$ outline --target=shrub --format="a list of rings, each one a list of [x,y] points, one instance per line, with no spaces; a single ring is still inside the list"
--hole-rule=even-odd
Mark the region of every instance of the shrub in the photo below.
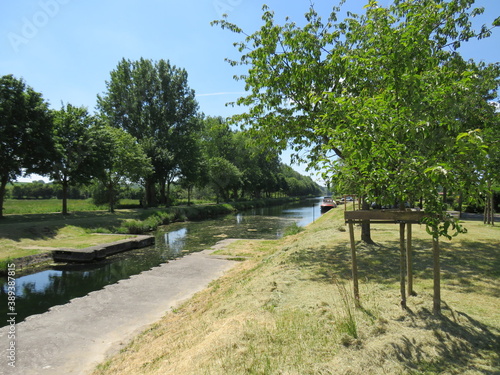
[[[295,221],[294,223],[286,227],[283,236],[295,235],[303,231],[305,229],[302,227],[298,226],[298,225]]]

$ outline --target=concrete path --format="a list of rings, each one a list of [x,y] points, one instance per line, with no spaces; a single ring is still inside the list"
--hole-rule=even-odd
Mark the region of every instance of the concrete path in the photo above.
[[[54,307],[44,314],[32,316],[15,326],[15,368],[9,366],[9,327],[0,328],[0,374],[13,375],[50,375],[87,374],[92,371],[97,364],[105,360],[107,354],[118,350],[132,338],[151,324],[157,321],[173,307],[207,287],[210,282],[220,277],[237,262],[210,255],[215,249],[225,245],[232,240],[224,240],[210,250],[191,254],[96,291],[84,297],[71,300],[68,304]]]

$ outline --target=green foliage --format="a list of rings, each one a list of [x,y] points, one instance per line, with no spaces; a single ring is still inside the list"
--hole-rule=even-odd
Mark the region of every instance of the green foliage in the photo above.
[[[244,33],[242,29],[224,19],[213,23],[247,37],[236,45],[242,54],[240,61],[229,61],[233,65],[249,66],[248,74],[240,77],[246,82],[248,95],[237,100],[237,104],[248,107],[245,113],[233,117],[233,121],[248,126],[252,136],[270,147],[285,148],[290,142],[294,144],[298,160],[306,149],[309,165],[323,168],[325,180],[335,182],[337,190],[356,194],[381,204],[414,201],[421,197],[425,198],[427,212],[433,217],[441,216],[438,191],[443,189],[476,195],[487,183],[485,177],[494,169],[488,162],[487,148],[498,141],[498,117],[489,101],[496,98],[500,74],[500,65],[465,61],[457,51],[462,42],[491,35],[491,31],[486,26],[475,31],[470,20],[485,10],[472,8],[473,0],[444,2],[436,0],[427,1],[398,1],[386,7],[369,0],[362,15],[350,14],[340,23],[336,17],[341,8],[335,8],[325,23],[312,6],[305,16],[307,24],[301,28],[294,22],[278,23],[267,6],[263,7],[262,27],[252,34]],[[440,227],[432,220],[428,220],[432,233],[448,236],[448,230],[459,229],[454,223],[446,222]],[[478,137],[481,132],[489,134],[490,138]]]
[[[3,215],[3,202],[7,183],[22,175],[24,169],[26,173],[46,173],[48,166],[48,162],[53,151],[52,130],[52,120],[47,104],[43,99],[41,94],[36,92],[21,79],[17,79],[11,75],[0,76],[0,219]]]
[[[296,222],[295,222],[292,224],[288,225],[285,229],[283,236],[288,236],[297,234],[305,230],[303,229],[305,228],[298,226]]]
[[[118,192],[114,189],[111,193],[102,183],[95,183],[92,189],[92,200],[94,204],[103,206],[104,205],[109,205],[109,201],[118,202],[119,198]],[[110,193],[114,194],[114,196],[110,198]]]
[[[203,152],[207,160],[208,179],[212,188],[221,199],[225,200],[242,198],[257,199],[264,196],[269,197],[274,193],[296,196],[316,195],[320,193],[320,188],[312,179],[301,175],[279,161],[279,152],[273,147],[267,147],[255,141],[249,132],[231,130],[229,123],[220,118],[208,118],[204,122],[202,145]]]
[[[59,189],[52,184],[47,184],[39,182],[33,182],[31,183],[21,184],[17,184],[13,186],[11,195],[15,199],[33,198],[34,199],[48,199],[52,198],[56,196]]]
[[[102,126],[95,130],[94,136],[99,146],[99,151],[101,155],[101,169],[98,174],[101,189],[96,191],[101,193],[99,197],[106,198],[111,212],[113,212],[119,193],[120,185],[124,185],[127,182],[138,182],[150,176],[152,172],[151,159],[146,155],[141,146],[133,136],[127,133],[122,129],[106,126]],[[105,189],[105,194],[101,191]]]
[[[230,197],[230,191],[238,189],[241,182],[241,178],[242,176],[240,170],[236,166],[226,159],[218,157],[209,160],[209,176],[210,182],[218,197],[222,198],[225,201],[229,201]]]
[[[69,104],[59,110],[54,112],[54,129],[53,138],[55,146],[55,150],[49,175],[56,182],[62,186],[63,214],[67,214],[67,209],[68,187],[81,183],[86,183],[100,171],[100,163],[102,159],[98,157],[98,146],[93,140],[93,131],[92,127],[96,119],[89,115],[87,109],[83,107],[75,107]]]
[[[161,225],[166,225],[170,223],[189,220],[198,220],[217,216],[234,212],[234,208],[229,205],[207,205],[205,206],[168,208],[164,210],[160,210],[146,211],[143,218],[139,220],[129,220],[123,223],[122,227],[118,231],[124,233],[139,234],[149,232],[154,230]]]
[[[162,203],[166,203],[165,183],[169,183],[182,174],[181,168],[187,166],[190,154],[186,152],[184,148],[196,134],[200,124],[197,115],[198,105],[195,99],[195,93],[188,85],[186,71],[170,64],[170,62],[163,60],[156,62],[142,59],[135,61],[122,59],[115,70],[111,72],[111,80],[106,82],[107,90],[102,96],[98,96],[98,106],[103,116],[111,126],[122,129],[137,139],[145,153],[151,160],[153,174],[146,173],[141,177],[145,178],[147,205],[156,205],[155,184],[160,183]]]

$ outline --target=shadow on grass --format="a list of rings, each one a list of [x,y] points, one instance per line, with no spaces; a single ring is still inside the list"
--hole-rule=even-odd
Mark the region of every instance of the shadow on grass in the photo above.
[[[500,331],[481,323],[465,313],[453,310],[442,301],[443,313],[437,316],[425,308],[419,307],[417,313],[408,308],[404,318],[408,326],[421,329],[422,339],[414,337],[412,331],[401,331],[401,338],[388,343],[393,349],[398,361],[404,363],[410,374],[462,373],[465,368],[486,374],[499,374],[500,362]],[[474,293],[499,297],[498,288],[494,282],[500,275],[500,241],[481,242],[463,240],[442,243],[441,262],[443,280],[448,279],[459,288],[461,293]],[[300,267],[308,270],[312,280],[320,282],[331,282],[338,277],[351,279],[351,256],[349,243],[345,241],[333,246],[307,249],[295,255],[293,261]],[[361,280],[366,279],[379,284],[393,284],[399,282],[399,241],[386,241],[382,244],[374,245],[357,244],[358,275]],[[413,240],[414,253],[413,258],[414,275],[420,279],[433,280],[432,247],[431,240]],[[429,337],[437,339],[438,344],[433,348],[429,348]]]
[[[17,215],[8,215],[0,221],[0,237],[18,242],[24,239],[41,240],[54,238],[57,234],[59,230],[69,225],[86,229],[93,229],[100,228],[112,231],[120,226],[123,221],[127,219],[135,219],[144,214],[144,210],[126,210],[113,213],[104,211],[74,212],[64,216],[60,213]]]
[[[404,363],[412,374],[457,373],[462,373],[464,369],[473,370],[483,374],[497,374],[500,367],[500,337],[497,331],[485,325],[462,312],[452,310],[443,302],[445,306],[441,315],[434,315],[428,310],[422,309],[416,314],[409,312],[412,325],[431,332],[438,343],[433,345],[434,355],[430,356],[428,351],[423,344],[416,339],[403,335],[399,341],[390,343],[399,362]]]
[[[500,278],[500,241],[483,242],[463,240],[459,242],[441,242],[441,267],[443,280],[451,279],[461,287],[462,292],[476,292],[477,283]],[[358,267],[358,277],[382,284],[391,284],[399,281],[400,269],[399,241],[387,241],[381,244],[369,245],[360,242],[356,244]],[[342,242],[330,247],[324,246],[319,249],[315,248],[306,249],[295,255],[293,261],[302,268],[309,268],[313,273],[312,279],[319,281],[330,281],[335,277],[350,278],[352,270],[350,246],[348,242]],[[413,266],[414,276],[423,280],[433,280],[433,268],[432,245],[431,240],[414,240],[412,244],[413,250]],[[491,295],[498,296],[498,291],[493,284],[487,291]]]
[[[352,273],[350,245],[346,242],[330,247],[323,246],[319,249],[315,248],[306,249],[295,255],[293,261],[302,268],[308,268],[312,273],[312,279],[318,281],[323,281],[331,282],[335,277],[350,278]],[[358,275],[360,279],[368,279],[380,283],[392,283],[398,280],[399,276],[399,249],[380,245],[368,245],[360,243],[356,245],[358,265]]]

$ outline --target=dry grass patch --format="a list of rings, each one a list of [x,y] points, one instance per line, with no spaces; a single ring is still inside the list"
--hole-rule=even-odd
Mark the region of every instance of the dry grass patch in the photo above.
[[[362,308],[355,309],[351,295],[348,233],[343,230],[342,211],[338,210],[325,215],[304,232],[278,241],[237,241],[219,253],[228,256],[246,258],[240,264],[189,301],[166,315],[162,320],[138,337],[117,355],[98,367],[94,374],[372,374],[494,374],[500,367],[500,334],[498,255],[500,240],[497,229],[471,222],[470,234],[443,244],[443,315],[436,316],[430,312],[432,305],[431,254],[430,241],[423,227],[415,229],[415,289],[419,295],[408,299],[409,309],[404,311],[399,307],[398,266],[398,230],[387,225],[374,229],[373,236],[377,246],[359,246]]]

